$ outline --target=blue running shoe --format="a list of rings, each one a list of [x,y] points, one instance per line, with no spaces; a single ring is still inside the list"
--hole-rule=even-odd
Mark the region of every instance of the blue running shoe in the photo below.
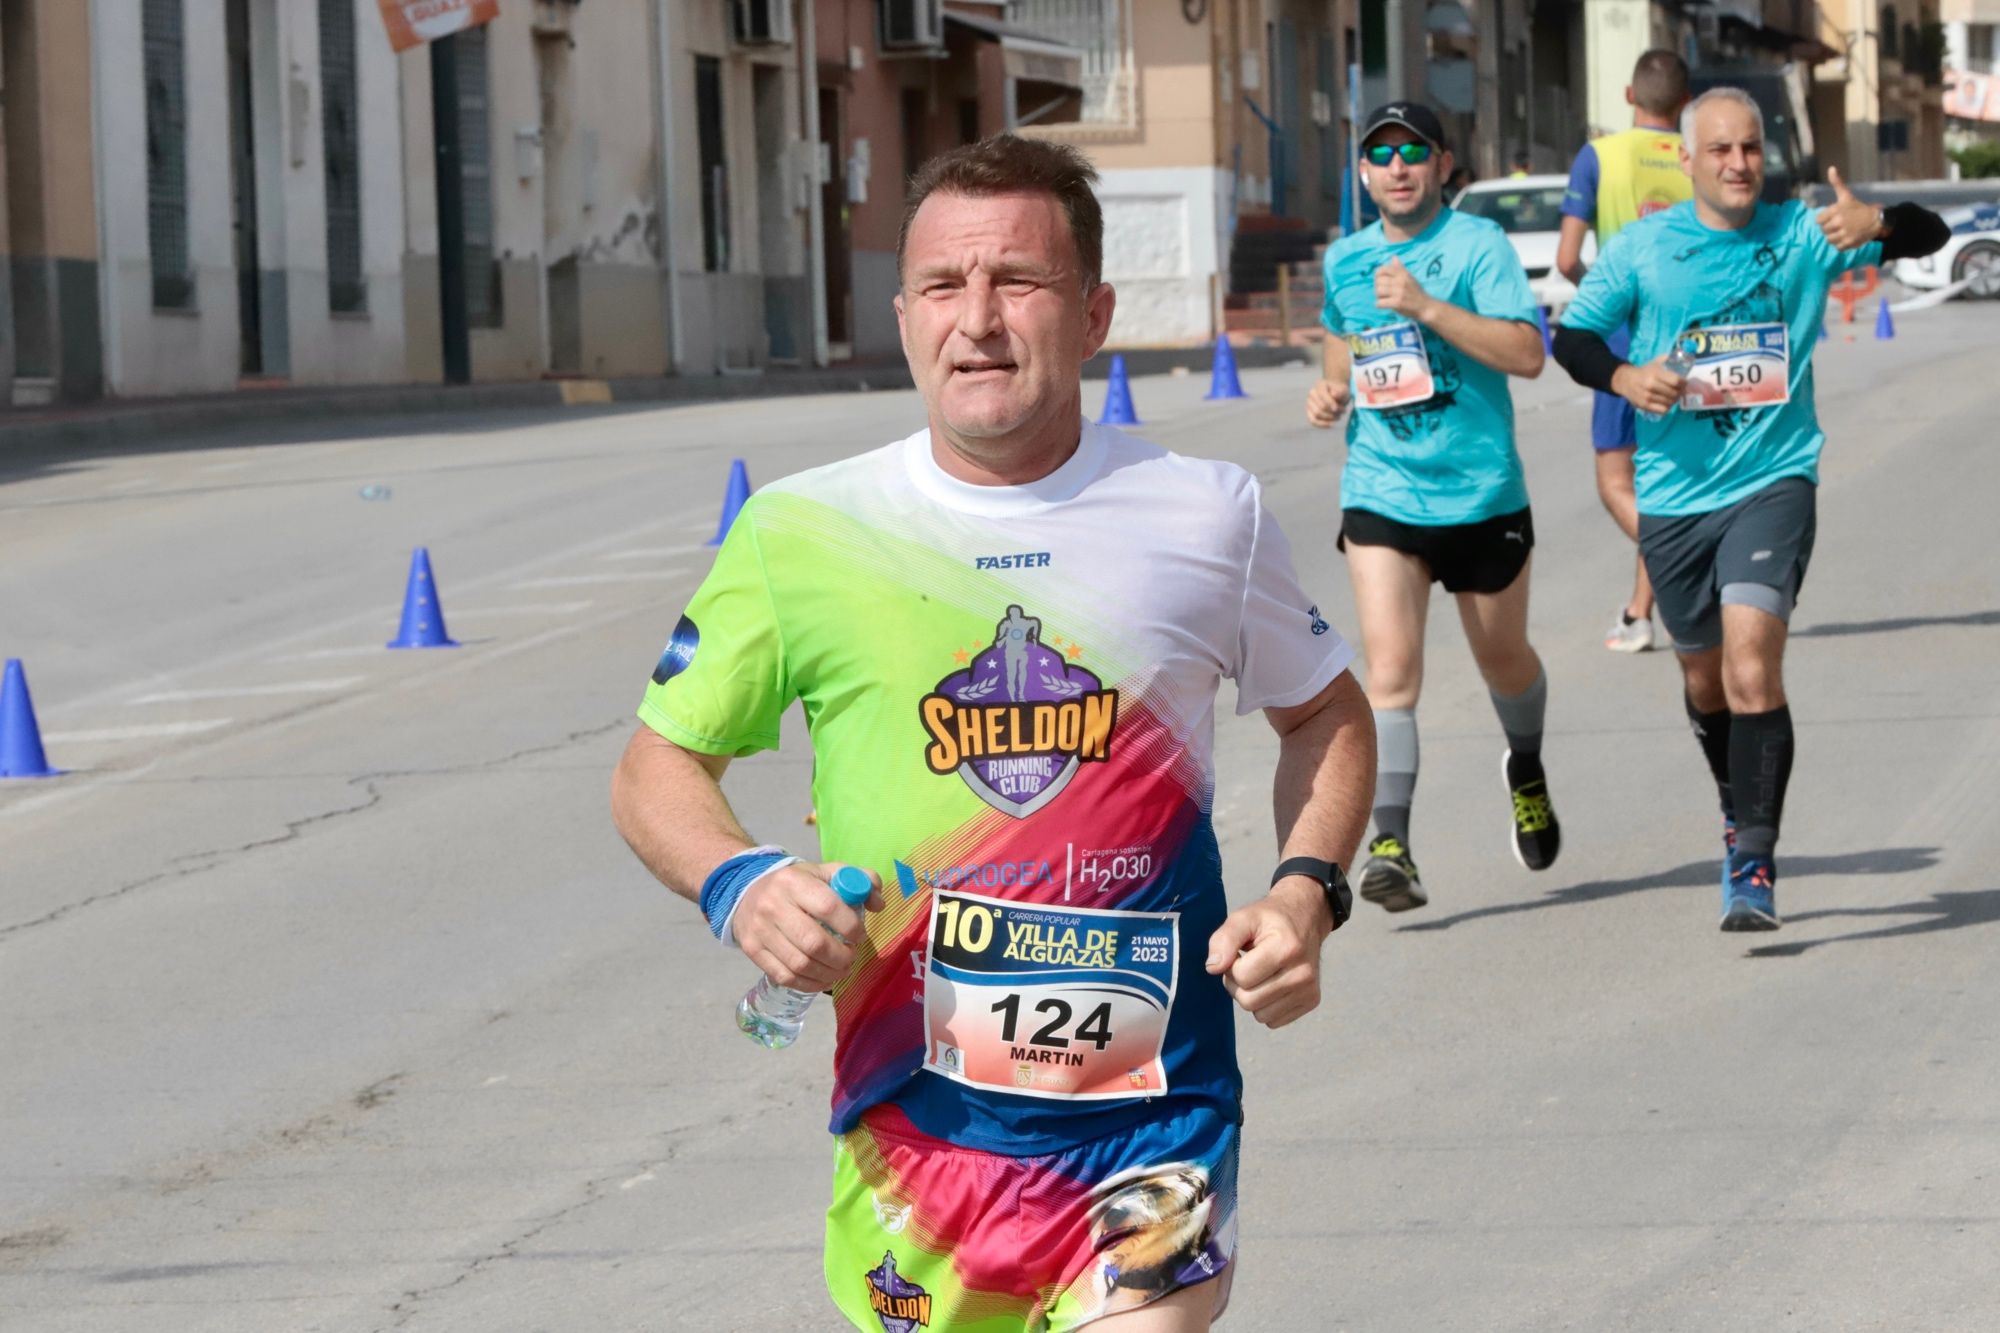
[[[1736,844],[1736,826],[1732,815],[1725,812],[1723,818],[1723,827],[1724,857],[1721,863],[1720,880],[1720,887],[1723,913],[1727,915],[1731,894],[1731,861],[1735,854]]]
[[[1775,906],[1775,865],[1769,857],[1732,854],[1728,862],[1728,885],[1720,927],[1725,932],[1766,931],[1779,928],[1780,922]]]

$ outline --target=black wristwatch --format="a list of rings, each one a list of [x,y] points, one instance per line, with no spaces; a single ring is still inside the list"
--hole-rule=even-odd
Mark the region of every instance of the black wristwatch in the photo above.
[[[1300,856],[1286,859],[1274,871],[1271,882],[1272,887],[1287,877],[1302,876],[1315,880],[1320,884],[1330,910],[1334,930],[1338,930],[1348,919],[1351,913],[1352,894],[1341,868],[1335,863],[1310,857]]]

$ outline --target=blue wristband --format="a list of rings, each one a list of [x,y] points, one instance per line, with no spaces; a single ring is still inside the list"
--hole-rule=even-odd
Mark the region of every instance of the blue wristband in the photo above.
[[[765,846],[750,849],[729,858],[716,867],[705,879],[699,894],[699,903],[710,928],[718,940],[724,939],[724,929],[738,902],[751,884],[780,865],[796,859],[779,847]]]

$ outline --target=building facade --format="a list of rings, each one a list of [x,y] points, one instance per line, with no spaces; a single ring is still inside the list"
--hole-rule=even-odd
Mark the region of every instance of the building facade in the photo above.
[[[1946,44],[1943,109],[1946,115],[1946,140],[1948,149],[1962,149],[1977,143],[2000,142],[2000,0],[1943,0],[1940,13],[1945,26]]]
[[[104,389],[120,397],[230,389],[246,382],[358,383],[398,381],[404,372],[402,217],[403,195],[396,66],[372,19],[354,0],[91,0],[89,91],[93,137]]]
[[[1822,38],[1835,55],[1819,66],[1813,94],[1814,121],[1823,165],[1837,166],[1852,180],[1928,179],[1946,176],[1944,144],[1944,33],[1937,0],[1821,0]]]

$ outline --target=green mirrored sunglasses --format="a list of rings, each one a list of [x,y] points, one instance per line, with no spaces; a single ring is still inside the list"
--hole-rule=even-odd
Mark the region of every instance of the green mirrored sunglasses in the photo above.
[[[1418,165],[1430,160],[1434,151],[1432,145],[1417,140],[1398,145],[1378,144],[1364,148],[1364,156],[1370,164],[1380,167],[1388,166],[1394,156],[1400,155],[1407,165]]]

